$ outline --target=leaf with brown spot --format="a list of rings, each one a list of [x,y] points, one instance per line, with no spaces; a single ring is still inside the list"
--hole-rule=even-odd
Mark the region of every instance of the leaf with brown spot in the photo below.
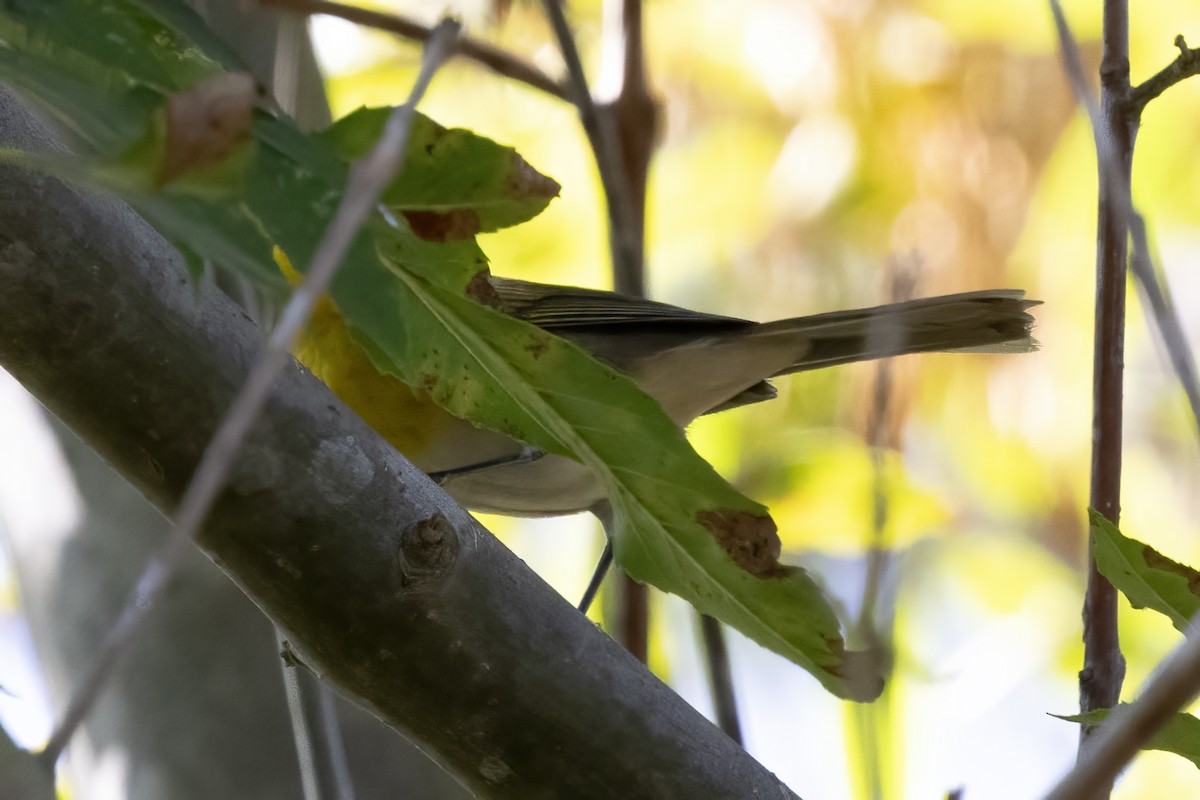
[[[751,574],[761,578],[778,577],[787,573],[778,560],[781,553],[781,544],[775,523],[770,516],[756,514],[743,510],[722,509],[718,510],[704,510],[697,514],[697,521],[712,533],[718,544],[740,567]]]
[[[481,304],[492,308],[501,309],[503,304],[500,296],[489,280],[490,274],[488,270],[481,270],[474,275],[467,284],[466,295]]]
[[[407,216],[416,234],[431,241],[452,241],[518,224],[538,215],[560,191],[559,183],[537,171],[513,150],[467,130],[446,128],[416,113],[403,172],[383,194],[383,203],[396,213]],[[367,152],[379,136],[392,108],[363,108],[338,121],[321,136],[347,160],[359,158]]]
[[[219,74],[201,81],[185,91],[172,94],[167,101],[165,123],[165,148],[156,179],[156,186],[161,187],[184,176],[221,163],[250,139],[252,114],[257,97],[257,89],[254,79],[247,73],[236,72]]]
[[[1148,545],[1125,536],[1099,512],[1090,510],[1093,551],[1097,566],[1102,575],[1124,594],[1135,608],[1149,608],[1167,616],[1178,630],[1183,631],[1192,617],[1200,610],[1200,573],[1159,553]]]
[[[558,196],[561,187],[556,181],[540,173],[514,152],[509,171],[505,189],[511,197],[519,198],[548,200]]]
[[[550,341],[546,335],[540,336],[533,336],[525,346],[525,351],[531,355],[536,360],[540,358],[550,347]]]
[[[437,242],[458,241],[470,239],[480,232],[480,222],[478,214],[473,209],[459,209],[446,212],[407,210],[402,213],[415,234],[426,241]]]
[[[1177,575],[1185,579],[1189,593],[1200,597],[1200,571],[1175,561],[1159,553],[1149,546],[1145,546],[1142,555],[1147,567],[1153,570],[1161,571]]]

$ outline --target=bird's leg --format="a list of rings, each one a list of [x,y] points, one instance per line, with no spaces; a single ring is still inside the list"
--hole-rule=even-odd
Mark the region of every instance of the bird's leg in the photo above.
[[[586,589],[578,605],[580,613],[586,614],[610,568],[613,558],[612,541],[606,537],[606,543]]]
[[[577,606],[580,612],[586,614],[598,591],[609,571],[613,561],[613,510],[610,502],[606,499],[595,504],[590,510],[598,519],[605,534],[605,545],[594,571],[581,600]]]
[[[528,446],[524,446],[519,452],[512,454],[447,470],[428,473],[429,477],[440,486],[449,480],[484,471],[501,466],[512,466],[532,463],[544,457],[545,452],[539,449]]]

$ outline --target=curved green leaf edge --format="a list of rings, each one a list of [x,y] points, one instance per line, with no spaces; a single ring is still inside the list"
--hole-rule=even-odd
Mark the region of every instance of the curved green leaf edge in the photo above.
[[[403,171],[385,192],[381,201],[394,213],[405,216],[415,233],[429,241],[448,241],[467,238],[525,222],[539,214],[560,191],[558,183],[536,171],[512,148],[503,146],[465,129],[447,129],[422,114],[415,114],[410,132],[408,152]],[[380,137],[391,108],[361,108],[337,121],[321,136],[346,162],[362,158]]]
[[[1147,744],[1141,749],[1163,751],[1175,754],[1190,761],[1200,769],[1200,719],[1186,713],[1176,713],[1165,726],[1156,731]],[[1112,714],[1112,709],[1099,709],[1074,715],[1050,715],[1065,721],[1089,725],[1099,725]],[[1118,707],[1128,707],[1128,703],[1122,703]]]
[[[1148,545],[1125,536],[1105,517],[1094,509],[1089,511],[1093,554],[1098,570],[1115,587],[1125,595],[1133,607],[1150,609],[1165,615],[1178,631],[1184,631],[1192,617],[1200,610],[1200,572],[1186,565],[1173,561]]]

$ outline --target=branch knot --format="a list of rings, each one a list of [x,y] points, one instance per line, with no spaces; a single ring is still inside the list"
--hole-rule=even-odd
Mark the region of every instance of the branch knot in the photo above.
[[[436,512],[429,517],[414,523],[402,532],[400,549],[401,573],[406,582],[413,579],[445,573],[456,560],[459,549],[459,540],[453,525],[441,512]]]

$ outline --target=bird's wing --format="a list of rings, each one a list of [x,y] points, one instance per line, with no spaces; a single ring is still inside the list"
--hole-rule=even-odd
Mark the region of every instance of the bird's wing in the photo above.
[[[501,300],[505,312],[550,331],[568,328],[590,328],[627,325],[652,325],[656,323],[687,324],[718,327],[741,327],[755,324],[745,320],[695,311],[672,305],[605,291],[526,282],[492,275],[490,281]]]
[[[606,291],[525,282],[492,275],[490,279],[506,311],[514,316],[572,340],[618,369],[634,373],[641,361],[702,338],[753,328],[759,324],[741,319],[695,311],[672,305]],[[712,413],[773,398],[777,391],[765,380],[761,380],[699,413]]]

